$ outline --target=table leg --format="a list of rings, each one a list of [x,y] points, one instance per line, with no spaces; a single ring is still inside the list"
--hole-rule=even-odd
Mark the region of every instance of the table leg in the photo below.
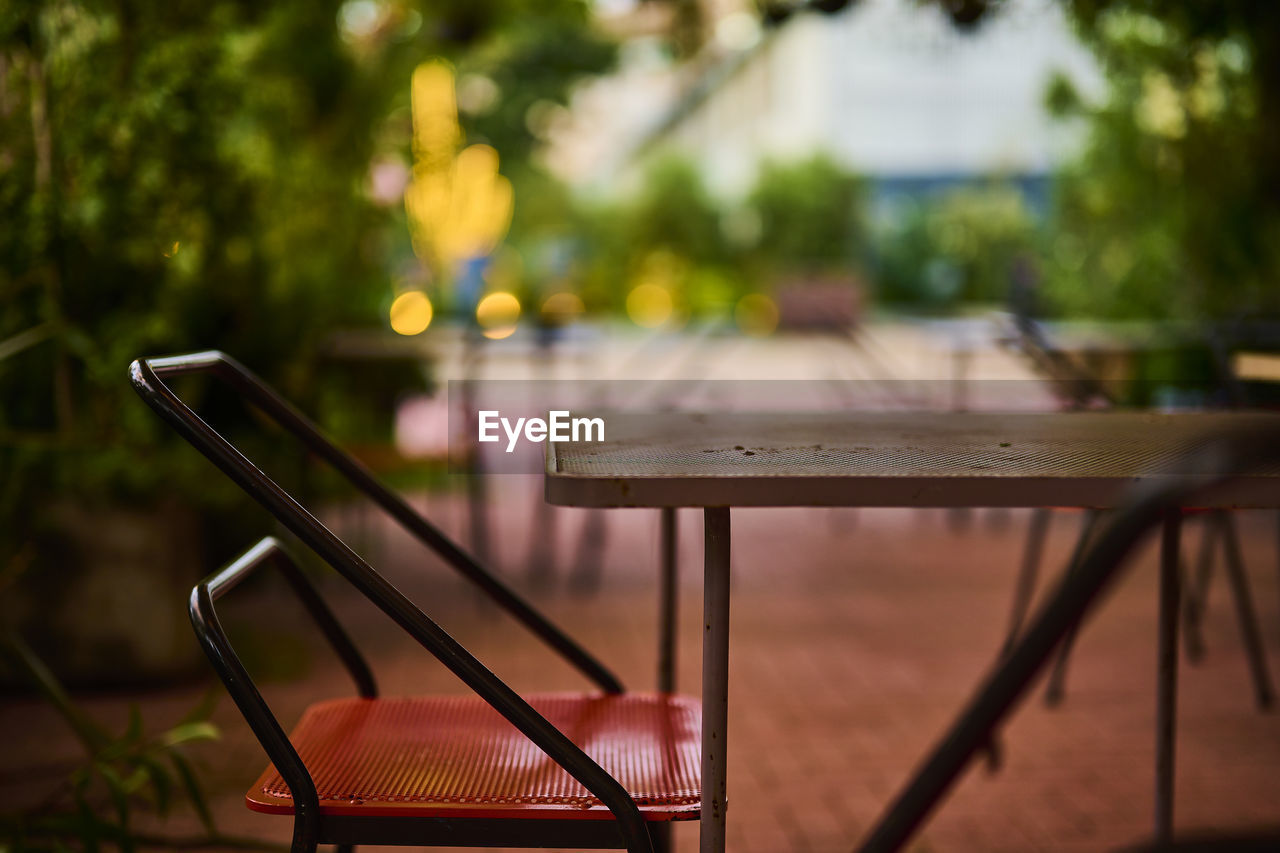
[[[1160,566],[1157,705],[1156,714],[1156,757],[1155,840],[1158,845],[1168,843],[1172,836],[1175,765],[1177,684],[1180,575],[1180,545],[1181,511],[1171,510],[1166,514],[1162,532]]]
[[[660,509],[660,532],[661,566],[658,691],[666,693],[674,692],[676,683],[675,640],[677,601],[677,549],[676,510],[673,506]]]
[[[702,787],[700,853],[723,853],[726,839],[726,797],[729,599],[730,557],[730,510],[726,507],[713,507],[704,510],[704,618],[702,684]]]

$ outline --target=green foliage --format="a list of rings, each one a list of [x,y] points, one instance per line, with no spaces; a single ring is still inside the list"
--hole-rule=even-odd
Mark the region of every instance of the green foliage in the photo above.
[[[765,162],[747,202],[759,219],[759,238],[755,255],[774,270],[845,269],[863,262],[867,251],[867,236],[864,218],[864,183],[859,177],[846,171],[824,154],[792,163]]]
[[[519,164],[527,161],[538,138],[545,136],[558,108],[566,103],[567,83],[587,74],[599,73],[614,64],[615,45],[605,41],[589,27],[587,6],[573,0],[554,0],[550,2],[511,4],[516,7],[498,35],[458,59],[458,69],[463,90],[459,105],[470,142],[486,142],[497,148],[505,160]],[[476,76],[492,82],[494,89],[468,109],[467,86],[477,86]],[[517,205],[526,197],[517,193]]]
[[[175,726],[162,732],[147,734],[139,708],[132,706],[125,731],[115,736],[77,706],[39,659],[17,637],[0,638],[0,660],[32,688],[69,727],[86,755],[36,807],[17,813],[0,813],[0,848],[29,851],[114,848],[126,853],[141,848],[165,849],[207,847],[272,850],[278,846],[223,835],[216,829],[206,798],[184,749],[188,744],[219,738],[219,731],[208,721],[217,694],[212,692]],[[135,825],[140,815],[164,819],[183,800],[194,810],[204,828],[203,836],[178,839],[144,833]]]
[[[1019,268],[1035,253],[1039,242],[1036,222],[1017,187],[997,184],[957,188],[919,202],[907,203],[897,223],[882,236],[877,273],[878,299],[888,303],[905,304],[934,310],[953,307],[960,302],[1003,302],[1008,295],[1014,276],[1023,273]]]
[[[386,438],[394,396],[423,379],[407,366],[341,372],[326,360],[335,332],[352,327],[384,327],[396,256],[409,255],[401,207],[379,201],[368,193],[370,162],[388,156],[409,160],[409,73],[422,60],[438,54],[500,80],[499,111],[463,123],[520,158],[535,140],[523,114],[530,102],[562,102],[573,78],[610,62],[612,50],[586,28],[586,5],[578,0],[502,0],[488,4],[360,0],[258,4],[231,0],[165,3],[52,0],[10,3],[0,9],[0,233],[0,504],[0,518],[20,532],[29,528],[32,514],[60,494],[103,503],[126,500],[147,506],[166,494],[205,507],[237,503],[236,493],[135,398],[124,373],[137,356],[210,348],[231,352],[341,437],[370,441]],[[225,396],[197,386],[186,390],[201,412],[222,427],[242,416]],[[20,537],[3,537],[0,566],[24,545]]]
[[[571,234],[574,263],[570,279],[578,285],[589,308],[596,310],[620,310],[630,289],[644,279],[668,288],[678,303],[698,312],[709,306],[688,303],[690,280],[706,270],[724,270],[733,259],[721,227],[722,208],[706,189],[696,168],[685,160],[673,157],[659,160],[647,170],[638,192],[628,198],[603,200],[570,198],[564,214],[568,220],[562,234]]]
[[[778,280],[797,274],[856,269],[864,264],[867,253],[864,182],[821,155],[798,162],[765,164],[748,198],[738,203],[719,199],[709,193],[696,166],[683,158],[668,156],[653,161],[632,197],[604,201],[561,198],[557,213],[565,223],[560,233],[577,235],[573,241],[577,263],[570,278],[579,286],[588,305],[597,309],[619,309],[629,289],[641,281],[657,282],[672,291],[678,304],[695,315],[722,315],[739,297],[750,291],[771,289]],[[518,216],[512,234],[525,233]]]
[[[720,210],[706,189],[697,169],[687,161],[675,158],[659,160],[649,170],[640,191],[624,215],[628,242],[644,253],[660,250],[670,252],[690,262],[708,264],[723,261],[728,255],[720,225]]]
[[[60,491],[98,499],[154,500],[161,489],[197,501],[210,489],[206,468],[165,436],[166,430],[133,396],[124,375],[129,360],[142,355],[211,347],[228,350],[305,400],[318,384],[318,356],[336,326],[373,322],[380,298],[378,270],[363,253],[381,218],[360,196],[369,150],[361,81],[336,33],[333,4],[298,4],[260,9],[233,3],[166,7],[164,11],[55,1],[9,21],[0,44],[7,72],[0,86],[19,106],[4,113],[0,147],[15,165],[0,177],[2,219],[15,225],[0,232],[0,282],[8,308],[0,321],[0,339],[43,328],[46,339],[0,362],[0,393],[6,401],[0,424],[23,487],[0,512],[36,506]]]
[[[1055,81],[1046,100],[1054,113],[1086,121],[1090,137],[1084,156],[1060,176],[1047,293],[1052,309],[1065,314],[1186,320],[1233,319],[1280,315],[1280,78],[1280,6],[1270,3],[1203,2],[1190,4],[1151,0],[1076,0],[1070,4],[1083,37],[1102,62],[1110,87],[1103,103],[1086,103],[1064,80]]]

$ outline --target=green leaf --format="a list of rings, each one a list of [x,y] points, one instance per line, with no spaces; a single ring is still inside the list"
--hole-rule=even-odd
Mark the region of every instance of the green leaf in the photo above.
[[[94,767],[105,782],[106,786],[122,827],[127,828],[129,822],[130,812],[128,784],[111,766],[103,762],[94,762]]]
[[[147,782],[149,778],[149,772],[146,767],[139,766],[134,768],[133,772],[124,780],[124,789],[126,793],[131,796],[138,793]],[[141,759],[135,758],[135,762]]]
[[[218,704],[223,692],[221,684],[212,683],[196,705],[180,720],[179,725],[197,722],[207,721]]]
[[[138,758],[141,769],[145,770],[150,780],[153,793],[156,811],[161,816],[167,815],[172,800],[173,780],[169,772],[156,760],[147,756],[142,756]]]
[[[216,834],[216,827],[203,792],[195,775],[186,759],[176,751],[168,754],[181,780],[186,793],[204,828],[211,835]]]
[[[161,736],[160,741],[165,747],[170,748],[186,742],[201,740],[217,740],[220,736],[220,731],[214,724],[207,722],[196,722],[192,723],[184,723],[174,727]]]
[[[143,732],[143,722],[141,712],[137,703],[130,703],[129,710],[129,719],[127,727],[122,739],[129,742],[136,742],[141,739]]]
[[[46,699],[63,717],[90,754],[94,754],[111,739],[108,733],[90,719],[70,698],[62,686],[35,653],[16,634],[6,634],[0,641],[0,655]]]
[[[77,795],[76,831],[82,841],[84,853],[97,853],[99,846],[98,842],[101,835],[98,819],[89,806],[81,796]]]

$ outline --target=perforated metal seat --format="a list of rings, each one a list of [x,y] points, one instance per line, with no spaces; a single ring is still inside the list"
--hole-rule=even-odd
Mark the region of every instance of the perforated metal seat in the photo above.
[[[484,701],[476,696],[430,696],[385,699],[343,698],[311,705],[289,737],[315,781],[321,814],[353,816],[421,816],[500,819],[504,817],[613,820],[607,807]],[[685,697],[656,694],[544,694],[525,697],[531,705],[625,787],[647,821],[697,819],[700,805],[699,768],[700,709],[696,702]],[[286,782],[271,766],[246,794],[249,808],[265,813],[292,814],[295,808]]]

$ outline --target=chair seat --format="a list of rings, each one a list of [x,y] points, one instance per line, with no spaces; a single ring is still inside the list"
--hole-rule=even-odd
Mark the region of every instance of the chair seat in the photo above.
[[[612,815],[603,804],[482,699],[474,696],[428,696],[424,697],[331,700],[311,705],[289,737],[317,785],[321,813],[338,816],[554,819],[612,819]],[[698,819],[700,812],[700,708],[696,700],[671,694],[539,694],[524,698],[609,773],[630,793],[647,821]],[[274,768],[270,766],[245,797],[249,808],[263,813],[293,814],[289,788]]]

